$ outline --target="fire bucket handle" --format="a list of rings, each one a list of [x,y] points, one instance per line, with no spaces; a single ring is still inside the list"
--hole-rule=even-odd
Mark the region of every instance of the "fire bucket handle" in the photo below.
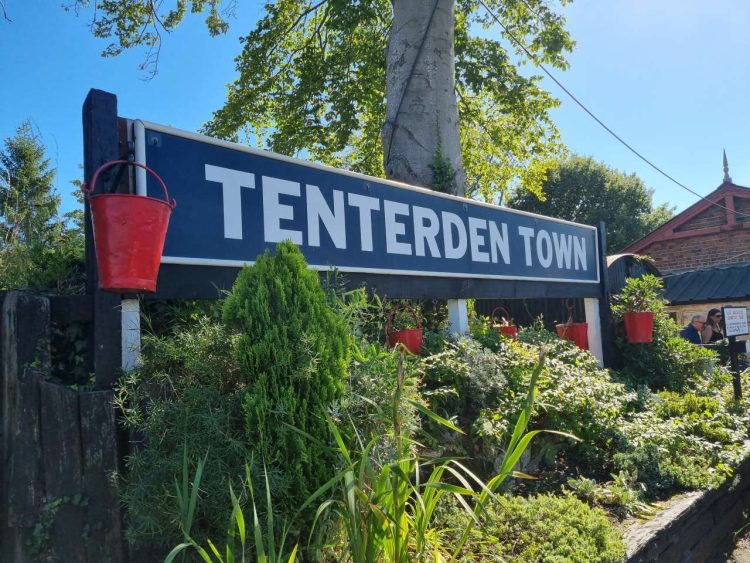
[[[421,321],[415,309],[411,306],[407,304],[397,304],[389,311],[386,317],[386,333],[388,334],[392,333],[392,320],[395,313],[400,309],[405,309],[412,313],[415,320],[417,329],[422,329]]]
[[[491,317],[490,321],[493,326],[495,323],[495,312],[500,311],[505,315],[501,318],[508,323],[509,326],[513,324],[512,318],[508,311],[503,307],[499,306],[492,310],[490,317]]]
[[[103,171],[117,165],[132,165],[143,169],[157,180],[161,186],[164,193],[164,197],[167,204],[173,209],[176,205],[176,202],[173,198],[170,202],[166,185],[161,177],[152,169],[141,163],[124,160],[114,160],[103,164],[94,172],[92,180],[90,184],[91,188],[89,189],[85,183],[80,187],[84,194],[88,197],[92,195],[97,183],[98,177]]]
[[[566,308],[567,306],[569,316],[566,324],[570,325],[574,324],[575,308],[574,302],[570,299],[568,298],[565,302]]]

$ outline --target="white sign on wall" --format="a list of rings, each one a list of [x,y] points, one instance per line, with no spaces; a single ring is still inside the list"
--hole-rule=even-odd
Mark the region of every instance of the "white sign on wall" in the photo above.
[[[748,326],[747,311],[747,307],[722,307],[726,331],[726,336],[735,336],[746,335],[750,332]]]

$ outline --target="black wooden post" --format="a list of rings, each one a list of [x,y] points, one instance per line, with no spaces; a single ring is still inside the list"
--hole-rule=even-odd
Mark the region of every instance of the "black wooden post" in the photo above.
[[[728,336],[729,343],[730,361],[730,365],[733,376],[733,385],[734,399],[739,400],[742,398],[741,381],[738,356],[737,341],[736,336]]]
[[[98,278],[89,204],[86,202],[85,211],[86,261],[87,293],[92,296],[93,306],[93,319],[89,342],[91,368],[95,375],[97,389],[111,388],[121,368],[121,331],[120,296],[97,290]],[[85,181],[90,181],[96,169],[105,162],[118,159],[122,151],[119,144],[116,96],[107,92],[91,89],[83,105],[84,157],[84,173]]]
[[[607,248],[606,225],[603,221],[599,223],[597,237],[598,235],[600,259],[600,284],[602,297],[600,307],[600,317],[602,332],[603,363],[605,367],[612,367],[612,365],[617,353],[614,341],[614,326],[611,309],[610,298],[611,298],[607,259]]]

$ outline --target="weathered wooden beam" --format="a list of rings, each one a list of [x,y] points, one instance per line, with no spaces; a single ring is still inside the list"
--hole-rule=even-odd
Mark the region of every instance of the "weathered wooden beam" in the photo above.
[[[43,380],[40,384],[41,405],[42,459],[47,507],[54,507],[54,517],[48,531],[49,538],[45,547],[45,555],[52,560],[67,561],[74,563],[85,563],[85,545],[81,538],[85,525],[85,509],[82,505],[83,497],[81,454],[81,435],[79,423],[78,400],[78,393],[63,385]]]
[[[98,291],[98,278],[90,210],[87,202],[85,206],[86,266],[86,277],[87,293],[93,296],[93,325],[91,333],[89,350],[93,351],[90,368],[95,372],[97,388],[111,388],[119,372],[121,359],[120,295]],[[85,101],[83,109],[84,153],[84,176],[87,181],[91,181],[94,171],[103,164],[109,161],[118,159],[121,154],[117,112],[117,99],[113,94],[91,89]]]
[[[99,391],[79,394],[79,399],[83,477],[83,494],[88,499],[87,520],[95,540],[86,543],[86,554],[88,562],[101,561],[119,563],[124,560],[122,536],[122,524],[119,497],[109,476],[118,469],[119,458],[117,417],[113,391]]]
[[[74,295],[72,296],[50,296],[51,318],[52,323],[65,325],[75,323],[80,323],[91,322],[93,318],[92,296],[88,295]]]
[[[43,376],[35,369],[26,368],[16,377],[15,390],[15,400],[8,410],[8,453],[4,485],[7,489],[6,503],[7,515],[6,525],[10,528],[32,528],[38,520],[39,511],[46,493],[43,479],[41,458],[42,440],[40,392],[39,386]]]

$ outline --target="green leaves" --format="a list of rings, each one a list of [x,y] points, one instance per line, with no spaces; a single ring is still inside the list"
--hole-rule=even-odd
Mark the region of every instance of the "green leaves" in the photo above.
[[[76,229],[68,225],[67,219],[57,216],[61,198],[54,188],[55,170],[50,168],[50,161],[45,157],[46,149],[39,134],[29,121],[24,121],[17,129],[15,135],[4,140],[4,149],[0,151],[0,289],[44,289],[65,293],[82,292],[83,233],[79,224]]]
[[[385,117],[386,49],[393,12],[389,0],[280,0],[264,4],[265,13],[242,41],[241,53],[236,57],[238,78],[230,85],[226,102],[205,126],[204,133],[225,139],[251,143],[292,157],[302,153],[312,160],[376,176],[384,176],[381,130]],[[490,17],[484,6],[475,0],[457,0],[455,10],[456,93],[458,97],[462,156],[467,174],[467,195],[494,202],[515,185],[538,194],[551,158],[561,155],[562,145],[549,113],[558,102],[540,87],[541,76],[526,76],[517,71],[521,65],[539,62],[566,69],[565,54],[575,46],[564,27],[565,21],[543,0],[486,0],[486,4],[533,55],[532,61]],[[206,24],[211,34],[225,33],[233,3],[216,0],[179,0],[175,9],[159,11],[157,4],[143,0],[97,1],[91,29],[95,36],[114,39],[104,53],[111,56],[133,47],[145,47],[147,52],[143,67],[155,74],[162,34],[176,28],[189,13],[207,13]],[[90,0],[76,0],[76,9],[90,7]]]
[[[663,297],[664,287],[662,281],[651,273],[638,278],[626,278],[624,288],[617,294],[612,297],[612,311],[616,318],[621,318],[625,312],[653,312],[657,314],[663,314],[668,301]]]
[[[309,269],[298,247],[289,241],[277,244],[275,256],[269,252],[258,258],[254,266],[241,271],[224,306],[224,322],[238,333],[237,345],[233,351],[241,367],[241,375],[248,386],[242,395],[246,440],[271,467],[279,469],[293,486],[277,503],[282,512],[291,513],[327,478],[327,468],[336,460],[328,447],[330,436],[325,420],[326,413],[341,397],[344,391],[351,345],[345,319],[331,308],[316,272]],[[303,433],[311,435],[315,440],[307,440]]]

